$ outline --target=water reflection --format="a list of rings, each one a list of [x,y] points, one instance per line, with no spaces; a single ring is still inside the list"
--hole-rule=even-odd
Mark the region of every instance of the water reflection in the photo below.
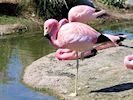
[[[133,39],[133,23],[130,23],[131,26],[126,26],[126,24],[123,24],[123,26],[119,25],[121,26],[114,26],[106,27],[104,30],[104,28],[100,30],[102,33],[111,34],[113,35],[118,34],[128,34],[128,35],[127,39],[131,39],[129,40]]]
[[[48,96],[32,90],[23,85],[20,81],[21,73],[23,69],[24,66],[26,66],[32,62],[40,57],[45,55],[48,53],[52,52],[52,47],[48,46],[48,47],[46,46],[47,42],[45,42],[44,38],[42,39],[40,35],[36,37],[34,36],[36,35],[32,35],[29,37],[22,36],[16,37],[12,37],[8,39],[3,39],[1,40],[0,49],[1,56],[0,57],[0,75],[1,79],[0,86],[0,96],[1,100],[56,100],[56,98],[52,96]],[[47,47],[47,50],[45,50],[45,47]],[[38,54],[39,53],[41,54]]]

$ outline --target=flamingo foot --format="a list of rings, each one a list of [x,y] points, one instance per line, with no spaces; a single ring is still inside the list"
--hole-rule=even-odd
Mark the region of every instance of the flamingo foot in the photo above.
[[[75,97],[79,95],[75,92],[76,93],[72,93],[68,96]]]

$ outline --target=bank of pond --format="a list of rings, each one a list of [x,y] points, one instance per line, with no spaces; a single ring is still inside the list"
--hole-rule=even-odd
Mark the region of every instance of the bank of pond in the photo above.
[[[34,61],[48,54],[56,51],[56,49],[51,46],[47,40],[43,37],[43,33],[41,32],[25,32],[27,33],[20,34],[0,36],[0,79],[0,94],[2,99],[5,100],[43,100],[55,100],[59,99],[55,96],[51,96],[48,94],[43,92],[43,93],[36,91],[33,90],[35,89],[31,89],[21,82],[21,80],[25,67],[29,65]],[[133,38],[133,23],[131,23],[128,25],[124,25],[124,22],[123,25],[119,26],[115,25],[115,26],[106,27],[104,30],[102,27],[99,31],[102,33],[113,34],[121,34],[119,33],[125,34],[129,34],[128,38],[126,39],[132,40]]]

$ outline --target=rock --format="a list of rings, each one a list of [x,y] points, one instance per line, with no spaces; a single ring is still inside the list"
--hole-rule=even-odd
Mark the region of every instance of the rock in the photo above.
[[[4,25],[0,25],[0,36],[2,32],[2,36],[4,34],[8,34],[16,32],[23,32],[27,30],[27,27],[23,25],[19,24],[8,24]]]
[[[74,92],[74,81],[76,72],[76,68],[75,67],[76,62],[75,60],[67,61],[58,61],[54,56],[55,53],[52,53],[39,59],[28,66],[25,70],[23,78],[23,82],[35,88],[49,88],[53,90],[54,91],[56,91],[61,95],[67,100],[105,100],[106,97],[106,100],[132,100],[133,96],[132,94],[133,92],[133,71],[131,70],[126,69],[126,68],[123,64],[124,57],[129,54],[133,54],[133,49],[125,46],[120,46],[118,47],[114,47],[106,49],[99,51],[97,55],[93,57],[85,59],[85,60],[79,62],[80,65],[79,70],[79,78],[78,85],[80,88],[79,93],[77,97],[69,97],[70,93]],[[133,41],[126,40],[122,43],[125,45],[133,46]]]
[[[125,4],[132,6],[133,6],[133,0],[126,0]]]

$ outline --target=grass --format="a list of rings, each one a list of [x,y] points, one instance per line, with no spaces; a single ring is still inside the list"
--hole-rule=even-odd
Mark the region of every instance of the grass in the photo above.
[[[35,31],[41,30],[42,31],[43,30],[42,27],[43,29],[42,25],[38,25],[40,24],[36,22],[30,19],[31,18],[28,19],[20,17],[10,16],[0,16],[0,25],[13,24],[18,24],[23,25],[27,27],[28,31],[33,31],[37,30]]]
[[[8,16],[4,15],[6,16],[0,16],[0,23],[1,25],[6,24],[13,24],[17,23],[26,24],[32,22],[32,21],[24,18],[12,16]]]
[[[0,24],[13,24],[17,22],[18,22],[18,18],[16,17],[4,16],[0,16]]]

